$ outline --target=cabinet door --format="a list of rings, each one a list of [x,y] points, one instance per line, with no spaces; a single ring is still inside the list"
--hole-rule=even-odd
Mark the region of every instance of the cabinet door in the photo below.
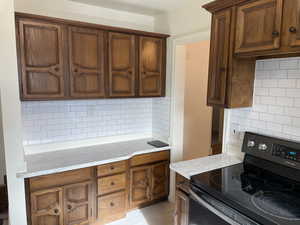
[[[71,96],[80,98],[97,97],[105,97],[105,82],[104,61],[104,57],[106,57],[104,46],[104,32],[99,30],[93,29],[89,29],[74,27],[69,27],[69,49],[70,71],[70,88]]]
[[[236,53],[251,52],[266,50],[278,49],[280,46],[281,28],[282,22],[283,0],[262,0],[258,1],[252,1],[243,5],[239,6],[237,9],[236,32],[236,40],[235,51]]]
[[[210,55],[209,72],[207,101],[208,105],[219,105],[224,106],[226,98],[226,87],[228,68],[229,52],[230,30],[231,13],[231,9],[220,11],[213,15],[212,22],[211,44]]]
[[[133,208],[139,206],[144,203],[151,201],[151,166],[141,166],[143,167],[138,167],[130,169],[130,207]]]
[[[296,0],[290,1],[290,0],[284,2],[284,16],[285,14],[284,20],[284,24],[283,29],[285,29],[284,32],[286,34],[285,38],[286,38],[290,47],[300,47],[300,0]]]
[[[31,195],[31,213],[32,225],[65,225],[63,219],[63,192],[61,188],[52,188],[54,189],[50,189],[41,191],[33,192]]]
[[[136,95],[136,84],[135,86],[136,78],[136,71],[135,69],[136,63],[135,35],[130,35],[118,33],[109,33],[109,97],[132,97]]]
[[[95,201],[94,197],[93,192],[92,182],[86,182],[67,186],[64,187],[64,225],[71,225],[75,224],[86,225],[91,224],[95,213],[93,209],[93,205],[94,205],[93,201]]]
[[[65,97],[65,80],[64,76],[66,71],[65,62],[66,62],[64,53],[65,39],[64,30],[63,26],[50,23],[19,19],[18,23],[19,25],[19,31],[18,35],[19,43],[19,55],[21,83],[21,87],[22,91],[21,98],[27,100],[34,99],[32,100],[58,99]]]
[[[175,203],[175,216],[174,221],[175,219],[175,225],[188,225],[189,223],[189,199],[188,195],[183,192],[179,190],[176,190]]]
[[[165,41],[161,39],[146,37],[140,37],[139,50],[139,96],[159,96],[163,95],[164,90],[165,74],[165,50],[164,45],[165,47]]]
[[[169,192],[169,164],[168,162],[165,162],[154,165],[153,164],[152,171],[152,200],[157,199],[159,199],[167,196]]]

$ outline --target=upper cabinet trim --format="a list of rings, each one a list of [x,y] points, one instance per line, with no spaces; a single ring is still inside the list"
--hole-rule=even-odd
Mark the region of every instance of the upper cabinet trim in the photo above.
[[[45,21],[53,22],[62,24],[67,25],[76,26],[80,26],[88,28],[93,28],[105,30],[111,32],[117,32],[131,34],[142,35],[149,36],[153,37],[166,38],[170,37],[170,35],[166,34],[152,32],[142,31],[131,29],[116,27],[103,25],[90,23],[77,21],[63,19],[59,18],[51,17],[44,16],[31,14],[18,12],[15,12],[15,16],[19,18],[38,19]]]

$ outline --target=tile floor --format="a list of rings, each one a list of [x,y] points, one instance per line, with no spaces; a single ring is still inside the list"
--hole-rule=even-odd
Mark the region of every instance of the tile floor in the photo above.
[[[110,225],[173,225],[173,212],[174,206],[172,203],[166,202],[161,202],[163,203],[156,204],[152,206],[144,208],[140,210],[135,210],[127,214],[127,217],[123,219],[109,224]]]

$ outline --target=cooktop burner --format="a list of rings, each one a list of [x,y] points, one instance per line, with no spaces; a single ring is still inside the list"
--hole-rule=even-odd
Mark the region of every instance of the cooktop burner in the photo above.
[[[252,202],[257,208],[265,213],[281,219],[287,220],[300,221],[300,199],[295,196],[296,195],[291,195],[288,193],[279,192],[265,191],[259,191],[250,198]]]

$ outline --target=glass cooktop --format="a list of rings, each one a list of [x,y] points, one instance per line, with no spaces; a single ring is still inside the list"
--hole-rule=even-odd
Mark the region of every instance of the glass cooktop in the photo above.
[[[264,225],[300,225],[300,185],[299,178],[300,173],[293,173],[290,169],[281,168],[281,174],[287,174],[295,179],[286,178],[285,176],[280,175],[270,172],[266,169],[259,168],[247,162],[252,160],[253,156],[247,156],[249,160],[245,159],[244,163],[224,168],[193,176],[191,180],[192,186],[196,186],[221,201],[246,215],[258,223]],[[262,164],[267,168],[267,162],[260,159],[258,162]]]

